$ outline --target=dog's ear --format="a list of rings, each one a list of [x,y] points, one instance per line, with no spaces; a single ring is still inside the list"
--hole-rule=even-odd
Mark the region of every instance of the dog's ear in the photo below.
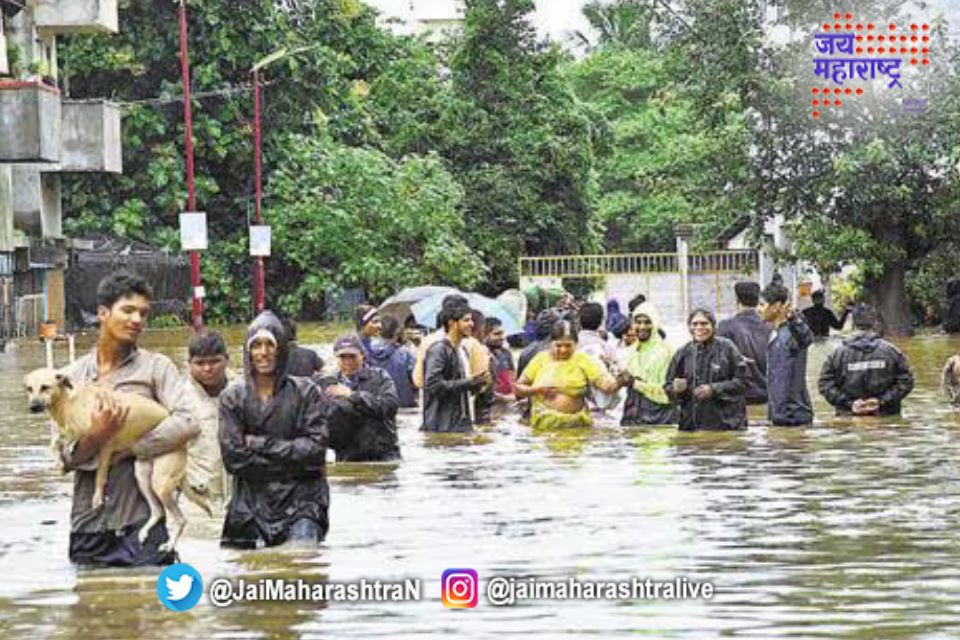
[[[57,373],[55,377],[58,385],[66,389],[73,389],[72,383],[67,375],[62,373]]]

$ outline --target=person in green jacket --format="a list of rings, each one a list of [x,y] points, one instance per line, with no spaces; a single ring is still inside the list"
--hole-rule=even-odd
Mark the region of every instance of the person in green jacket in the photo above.
[[[629,388],[621,424],[625,426],[677,424],[677,417],[675,409],[664,390],[667,372],[674,354],[673,349],[664,341],[659,332],[660,324],[660,315],[655,306],[648,301],[636,306],[632,314],[633,327],[637,334],[638,341],[626,361],[625,369],[635,379]]]

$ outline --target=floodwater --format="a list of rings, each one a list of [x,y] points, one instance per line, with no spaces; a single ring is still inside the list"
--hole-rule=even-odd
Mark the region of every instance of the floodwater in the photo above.
[[[250,579],[277,577],[332,581],[421,579],[423,599],[418,602],[243,603],[217,609],[205,598],[189,613],[168,612],[156,598],[157,569],[78,570],[67,561],[70,483],[53,469],[44,419],[27,414],[21,376],[44,361],[40,345],[30,344],[0,356],[0,638],[63,638],[472,637],[645,636],[655,638],[960,638],[960,502],[957,461],[960,456],[960,422],[937,393],[939,368],[960,346],[960,340],[928,335],[902,344],[917,374],[917,388],[905,403],[902,420],[841,422],[817,396],[817,425],[802,429],[753,427],[744,433],[679,434],[674,428],[628,429],[607,425],[590,430],[535,434],[512,418],[471,436],[438,438],[419,433],[416,416],[401,416],[402,462],[398,465],[332,465],[329,470],[332,498],[330,535],[320,550],[229,551],[218,548],[219,520],[193,515],[179,553],[209,581],[218,576]],[[475,568],[483,584],[495,575],[549,579],[613,580],[682,578],[713,583],[716,593],[710,600],[530,601],[511,607],[492,607],[482,595],[475,610],[446,610],[440,600],[440,573],[449,568]],[[183,362],[183,333],[159,332],[146,336],[145,344]],[[812,346],[809,382],[812,392],[820,364],[838,339]],[[322,339],[318,329],[307,328],[303,342]],[[64,364],[66,347],[58,347],[58,364]]]

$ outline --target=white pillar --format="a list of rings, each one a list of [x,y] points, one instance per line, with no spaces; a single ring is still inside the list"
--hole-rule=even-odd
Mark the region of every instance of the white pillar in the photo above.
[[[680,276],[680,285],[681,307],[683,316],[682,319],[685,323],[690,310],[689,275],[689,237],[684,233],[678,231],[676,239],[678,268]]]

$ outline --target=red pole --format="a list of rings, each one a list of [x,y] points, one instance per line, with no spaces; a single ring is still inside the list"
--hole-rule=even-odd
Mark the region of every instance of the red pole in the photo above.
[[[187,24],[185,0],[181,0],[179,7],[180,43],[181,69],[184,95],[185,145],[188,192],[188,211],[196,212],[195,186],[194,181],[194,160],[193,133],[190,92],[190,80],[189,57],[187,43]],[[191,281],[193,289],[193,326],[195,331],[199,332],[203,326],[203,301],[198,295],[198,290],[201,284],[199,251],[192,251],[190,255],[191,267]]]
[[[253,70],[254,86],[254,99],[255,121],[254,125],[255,147],[255,174],[256,206],[256,224],[262,224],[262,185],[261,162],[262,137],[261,128],[261,92],[259,76],[259,70]],[[265,287],[264,266],[263,257],[257,256],[254,265],[254,285],[255,307],[257,314],[264,310]]]

